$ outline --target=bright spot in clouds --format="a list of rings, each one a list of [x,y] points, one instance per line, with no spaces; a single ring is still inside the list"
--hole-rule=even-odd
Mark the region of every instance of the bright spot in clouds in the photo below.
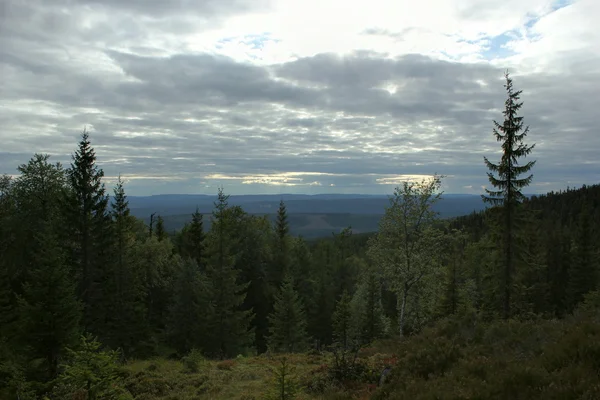
[[[600,74],[600,31],[596,28],[600,2],[593,0],[504,0],[347,1],[337,0],[225,0],[181,1],[59,0],[4,0],[0,17],[0,142],[0,173],[12,174],[36,152],[46,152],[67,166],[83,126],[87,126],[109,184],[121,173],[131,194],[184,193],[214,193],[221,184],[230,193],[391,193],[402,180],[444,173],[444,191],[454,193],[481,193],[487,182],[482,157],[499,157],[499,148],[491,133],[492,119],[500,119],[504,99],[502,72],[508,67],[523,93],[525,123],[532,127],[527,143],[538,143],[531,157],[538,159],[530,192],[544,192],[576,185],[598,183],[600,176],[596,161],[600,148],[596,117]]]

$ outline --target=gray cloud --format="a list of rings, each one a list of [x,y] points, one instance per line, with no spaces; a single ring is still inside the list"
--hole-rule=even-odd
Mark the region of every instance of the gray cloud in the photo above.
[[[257,66],[206,53],[165,55],[149,37],[150,31],[188,31],[185,17],[181,25],[166,17],[183,9],[164,6],[167,2],[119,2],[113,1],[80,1],[69,15],[59,11],[64,2],[8,1],[0,16],[0,118],[2,149],[0,156],[0,173],[12,173],[35,152],[48,152],[67,165],[83,126],[91,126],[93,143],[107,176],[129,175],[132,194],[168,192],[214,192],[216,186],[223,183],[233,192],[297,191],[390,192],[391,187],[378,184],[376,179],[396,175],[447,174],[446,191],[479,193],[486,180],[482,157],[499,158],[499,147],[491,133],[493,119],[500,119],[503,105],[502,69],[489,65],[439,61],[419,54],[393,58],[363,50],[343,57],[325,53],[273,66]],[[595,122],[599,73],[588,64],[581,64],[576,73],[562,79],[542,73],[514,77],[516,87],[523,89],[525,123],[531,125],[529,143],[538,143],[532,157],[538,159],[532,191],[543,191],[599,181],[597,163],[600,141]],[[196,7],[185,9],[201,18],[247,11],[251,2],[194,2]],[[241,184],[244,178],[260,175],[273,176],[293,172],[302,173],[295,182],[321,185],[290,187]],[[116,18],[88,26],[76,16],[103,11]],[[136,13],[151,17],[151,21],[132,17]],[[392,34],[374,29],[367,34]]]

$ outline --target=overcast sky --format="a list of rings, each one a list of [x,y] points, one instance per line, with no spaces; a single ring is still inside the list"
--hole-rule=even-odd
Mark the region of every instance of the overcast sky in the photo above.
[[[538,160],[529,194],[600,182],[598,113],[600,109],[600,1],[494,0],[201,0],[0,0],[0,173],[16,174],[16,167],[36,153],[47,153],[67,166],[86,125],[110,187],[119,173],[126,179],[128,194],[193,193],[214,194],[221,184],[227,193],[390,193],[403,178],[441,173],[447,175],[443,187],[447,193],[481,193],[487,182],[483,156],[498,161],[500,148],[492,134],[492,119],[501,120],[504,99],[503,72],[508,67],[524,102],[522,113],[531,130],[526,143],[537,145],[530,158]]]

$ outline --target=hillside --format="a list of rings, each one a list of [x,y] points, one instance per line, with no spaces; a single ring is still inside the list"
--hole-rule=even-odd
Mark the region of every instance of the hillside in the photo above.
[[[338,195],[261,195],[231,196],[228,204],[241,206],[245,212],[255,215],[268,215],[273,221],[281,199],[284,200],[288,214],[291,233],[296,236],[301,235],[306,238],[313,238],[326,236],[350,226],[355,233],[373,232],[377,230],[380,219],[389,203],[388,196],[362,195]],[[203,195],[159,195],[144,197],[129,197],[131,214],[149,223],[151,213],[157,213],[163,217],[166,230],[171,232],[180,230],[191,219],[191,215],[197,208],[204,214],[205,228],[210,229],[210,217],[216,197]],[[484,205],[479,196],[471,195],[447,194],[433,208],[440,213],[440,218],[449,218],[467,214],[484,209]]]

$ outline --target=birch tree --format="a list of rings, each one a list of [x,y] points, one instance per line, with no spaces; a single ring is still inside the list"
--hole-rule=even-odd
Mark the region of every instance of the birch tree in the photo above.
[[[441,176],[436,175],[429,179],[424,179],[419,182],[408,181],[395,189],[394,194],[390,199],[390,204],[380,222],[379,233],[370,241],[368,253],[375,263],[379,264],[397,295],[398,328],[400,336],[404,335],[408,300],[414,289],[424,278],[433,271],[437,262],[436,245],[441,234],[433,225],[437,217],[437,213],[432,209],[432,205],[440,199]]]

